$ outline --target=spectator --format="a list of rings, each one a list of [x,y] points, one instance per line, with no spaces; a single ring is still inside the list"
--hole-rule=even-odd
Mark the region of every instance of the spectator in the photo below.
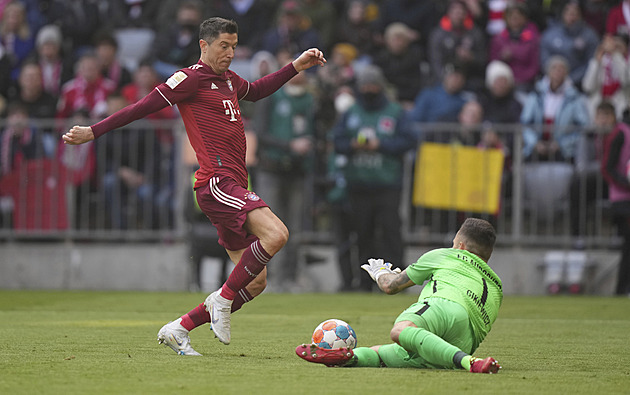
[[[247,1],[231,0],[222,0],[218,1],[214,1],[214,15],[219,15],[225,18],[236,21],[239,26],[239,44],[236,51],[235,57],[248,59],[260,48],[261,42],[261,32],[267,31],[271,26],[270,21],[273,21],[275,7],[271,5],[269,0],[251,0]]]
[[[585,248],[584,238],[586,233],[587,208],[598,198],[598,192],[603,189],[597,187],[601,182],[601,163],[603,151],[602,137],[605,133],[609,133],[617,126],[617,119],[615,113],[615,107],[609,102],[603,101],[597,106],[594,117],[594,124],[580,135],[577,145],[575,160],[575,172],[572,178],[570,188],[570,208],[571,234],[574,238],[572,248],[580,250]],[[603,195],[608,196],[606,188]]]
[[[621,119],[624,111],[628,110],[630,87],[630,66],[628,62],[628,47],[627,36],[617,36],[605,35],[597,49],[594,57],[590,59],[582,84],[582,88],[588,99],[590,114],[594,117],[596,106],[603,100],[611,102],[615,107],[617,119]]]
[[[506,25],[505,29],[493,37],[491,43],[489,60],[499,60],[509,65],[513,72],[517,90],[528,92],[532,89],[536,78],[539,72],[540,40],[538,29],[535,24],[528,20],[527,10],[525,4],[521,2],[513,2],[508,5],[505,11],[505,17]]]
[[[44,90],[42,79],[42,73],[40,67],[37,63],[33,63],[27,62],[22,66],[18,80],[18,87],[16,95],[10,98],[12,102],[18,102],[24,105],[27,110],[29,118],[36,119],[50,119],[55,118],[57,99]]]
[[[299,234],[304,228],[306,188],[309,172],[313,170],[314,148],[314,96],[309,92],[307,75],[303,73],[297,75],[270,97],[266,103],[268,107],[268,119],[258,123],[260,126],[257,130],[259,159],[256,176],[256,189],[265,202],[276,208],[276,214],[287,221],[293,232]],[[295,237],[275,256],[280,266],[279,275],[275,283],[284,287],[289,287],[296,282],[297,242]]]
[[[514,76],[511,68],[506,64],[498,60],[494,60],[487,65],[486,72],[486,91],[480,96],[479,100],[484,110],[484,121],[501,124],[514,124],[519,122],[522,106],[520,102],[516,99],[514,91]]]
[[[37,33],[35,52],[31,57],[34,61],[38,63],[41,69],[42,81],[43,87],[46,92],[56,98],[58,98],[61,92],[61,86],[66,82],[72,78],[72,56],[64,56],[62,51],[63,39],[61,29],[55,25],[46,25]]]
[[[610,9],[606,21],[606,26],[605,30],[607,34],[614,35],[630,35],[630,18],[626,18],[626,15],[630,15],[630,0],[623,0]]]
[[[460,0],[450,0],[446,14],[442,17],[439,24],[430,34],[428,56],[431,66],[431,70],[435,81],[442,81],[445,65],[452,63],[459,63],[465,70],[467,74],[467,84],[472,90],[483,87],[483,75],[487,59],[484,35],[481,30],[474,25],[473,20],[469,15],[465,3]]]
[[[420,47],[416,42],[418,38],[418,33],[400,22],[396,22],[389,25],[385,31],[385,47],[374,57],[374,63],[382,69],[388,81],[392,84],[396,91],[396,99],[407,109],[413,107],[413,100],[419,92],[421,87],[421,81],[428,77],[428,72],[423,76],[421,72],[421,66],[423,62],[423,55]]]
[[[95,53],[100,63],[101,69],[101,75],[113,82],[118,89],[131,82],[131,75],[125,66],[121,64],[117,58],[118,52],[118,42],[113,36],[107,33],[102,33],[95,39]]]
[[[403,123],[403,111],[399,104],[388,99],[385,93],[385,81],[381,71],[375,66],[370,65],[361,70],[357,77],[358,100],[342,117],[333,128],[335,151],[347,157],[347,164],[343,170],[347,184],[348,197],[352,210],[350,214],[351,229],[357,234],[357,244],[360,263],[374,256],[386,256],[397,262],[401,262],[403,251],[399,210],[402,181],[402,160],[405,152],[415,147],[416,139]],[[361,290],[370,290],[372,286],[369,276],[362,276],[359,286]]]
[[[55,142],[51,136],[44,135],[36,128],[29,124],[28,110],[25,106],[19,103],[12,103],[7,110],[7,122],[5,127],[0,136],[0,176],[4,176],[25,165],[27,161],[37,159],[50,157],[53,153],[50,147],[54,147]]]
[[[283,48],[287,50],[292,54],[302,51],[309,48],[319,47],[320,39],[318,34],[312,27],[303,13],[298,2],[294,0],[286,0],[280,6],[280,14],[276,25],[267,30],[263,36],[262,49],[277,55],[279,50]]]
[[[630,295],[630,182],[628,176],[628,163],[630,163],[630,127],[624,123],[618,123],[612,132],[604,136],[604,143],[602,163],[601,167],[604,178],[607,182],[613,220],[623,241],[618,269],[617,282],[614,293],[626,296]]]
[[[612,7],[616,5],[617,1],[605,0],[581,0],[583,20],[593,28],[599,37],[602,37],[606,32],[606,26],[607,18]]]
[[[163,79],[167,78],[180,68],[188,66],[195,63],[199,57],[198,39],[199,31],[199,26],[202,20],[202,11],[196,2],[183,2],[177,10],[176,19],[176,23],[163,26],[159,31],[153,49],[152,56],[154,60],[153,65],[159,76]]]
[[[3,115],[6,107],[6,100],[13,84],[10,76],[11,70],[11,62],[9,54],[5,50],[1,42],[0,43],[0,115]]]
[[[376,45],[374,36],[375,22],[371,17],[370,9],[377,7],[366,0],[350,0],[347,3],[343,16],[337,25],[337,36],[338,42],[352,44],[358,51],[358,56],[370,58],[376,51]]]
[[[432,31],[438,24],[443,9],[440,1],[420,1],[398,0],[379,1],[380,14],[378,20],[379,32],[384,33],[386,27],[395,22],[400,22],[412,28],[419,30],[421,47],[426,47],[427,43]]]
[[[91,117],[102,117],[106,112],[107,105],[106,100],[107,96],[115,90],[115,83],[110,80],[103,78],[100,72],[100,64],[97,57],[92,53],[86,53],[78,60],[75,78],[63,85],[61,95],[58,102],[57,114],[57,118],[67,118],[79,110],[85,110],[89,111]]]
[[[71,1],[63,0],[51,0],[48,5],[47,15],[48,15],[49,24],[59,26],[64,40],[62,47],[62,51],[66,57],[72,55],[75,59],[93,45],[93,40],[97,30],[106,22],[99,11],[99,6],[94,0],[75,0]]]
[[[157,140],[154,134],[128,128],[124,128],[116,134],[109,134],[103,137],[103,141],[99,141],[97,148],[98,166],[105,165],[102,183],[106,206],[109,212],[110,226],[115,230],[133,228],[150,229],[156,224],[155,209],[153,200],[159,196],[154,187],[154,182],[160,178],[159,165],[159,160]],[[127,105],[127,101],[121,95],[113,94],[107,98],[107,112],[111,114]]]
[[[575,0],[571,0],[562,8],[561,20],[544,31],[541,39],[540,52],[540,65],[546,65],[550,58],[555,55],[559,55],[563,57],[567,60],[569,67],[569,75],[571,79],[576,86],[580,86],[588,65],[589,60],[593,57],[600,40],[594,30],[583,21],[579,3]]]
[[[335,41],[335,32],[337,25],[337,14],[331,2],[327,0],[300,0],[301,6],[303,13],[310,21],[313,27],[319,34],[321,45],[325,52],[329,51]]]
[[[162,1],[150,0],[112,0],[109,5],[109,13],[108,28],[118,29],[119,28],[125,28],[148,29],[155,30],[159,27],[155,24]]]
[[[577,141],[580,133],[579,129],[589,124],[589,117],[584,97],[574,86],[568,75],[569,66],[566,60],[560,56],[553,56],[548,61],[545,69],[547,74],[536,85],[535,91],[531,92],[525,102],[521,115],[521,123],[527,126],[523,131],[524,147],[524,154],[527,159],[532,159],[558,161],[573,160]]]
[[[6,5],[0,21],[0,41],[11,62],[11,79],[17,80],[20,68],[23,62],[34,48],[34,33],[28,24],[26,17],[26,7],[19,1],[15,0]]]
[[[463,90],[466,81],[466,77],[460,66],[449,64],[445,68],[442,84],[422,90],[415,99],[414,106],[409,112],[408,115],[410,121],[423,123],[432,122],[438,122],[456,117],[466,101],[466,95]]]

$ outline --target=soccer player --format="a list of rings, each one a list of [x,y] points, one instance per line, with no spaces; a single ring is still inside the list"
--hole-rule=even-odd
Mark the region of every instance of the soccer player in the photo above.
[[[453,240],[453,247],[433,250],[423,255],[413,264],[401,272],[381,259],[371,259],[361,267],[369,273],[381,290],[388,294],[395,294],[415,284],[421,285],[428,280],[417,301],[398,316],[389,336],[396,343],[366,348],[326,350],[313,345],[301,345],[296,348],[297,355],[310,362],[322,363],[329,366],[419,368],[465,369],[474,373],[497,373],[500,366],[493,357],[482,359],[471,356],[485,337],[496,319],[503,297],[501,280],[487,264],[492,252],[496,237],[494,229],[487,221],[469,217],[462,225]]]
[[[231,339],[230,314],[262,292],[266,285],[266,263],[286,244],[289,234],[285,225],[255,193],[247,190],[247,172],[245,164],[246,141],[238,100],[255,101],[270,95],[298,73],[316,65],[323,66],[326,60],[318,48],[307,49],[293,61],[277,71],[251,83],[229,70],[238,41],[238,25],[233,21],[213,16],[201,23],[199,33],[200,59],[196,64],[178,71],[139,101],[124,108],[92,126],[74,126],[61,137],[66,144],[80,144],[88,142],[108,132],[169,106],[178,105],[190,142],[195,151],[200,167],[196,174],[194,187],[200,207],[218,230],[219,242],[227,251],[232,261],[238,263],[221,289],[211,293],[204,302],[178,319],[165,325],[158,333],[158,341],[167,345],[180,355],[200,355],[190,345],[189,331],[210,321],[215,335],[223,344],[229,344]]]

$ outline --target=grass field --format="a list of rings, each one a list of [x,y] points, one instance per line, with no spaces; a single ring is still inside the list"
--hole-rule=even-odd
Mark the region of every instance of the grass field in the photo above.
[[[411,294],[389,296],[382,294],[265,294],[232,317],[232,345],[221,345],[206,326],[191,332],[192,344],[204,357],[183,357],[156,343],[156,334],[160,327],[203,301],[206,295],[183,293],[0,291],[0,394],[170,394],[175,393],[244,394],[441,394],[465,392],[471,394],[630,394],[630,299],[591,297],[506,297],[495,327],[475,354],[494,356],[504,367],[498,375],[473,375],[463,371],[354,368],[328,368],[302,361],[294,353],[295,345],[308,341],[315,326],[326,318],[340,318],[349,322],[357,332],[359,346],[388,343],[388,333],[395,316],[416,298]]]

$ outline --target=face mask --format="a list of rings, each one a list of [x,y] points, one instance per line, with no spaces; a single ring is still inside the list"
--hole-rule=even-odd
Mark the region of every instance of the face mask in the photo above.
[[[363,99],[366,109],[375,109],[379,107],[381,97],[381,93],[369,92],[363,92],[362,95]]]

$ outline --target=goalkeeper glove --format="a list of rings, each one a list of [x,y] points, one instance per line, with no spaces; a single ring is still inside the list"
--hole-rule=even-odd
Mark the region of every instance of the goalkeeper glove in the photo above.
[[[368,263],[361,265],[361,268],[365,270],[371,277],[375,282],[378,282],[378,279],[381,275],[389,273],[390,274],[397,274],[402,271],[398,268],[392,269],[392,265],[390,262],[386,262],[382,259],[376,259],[372,258],[368,259]]]

